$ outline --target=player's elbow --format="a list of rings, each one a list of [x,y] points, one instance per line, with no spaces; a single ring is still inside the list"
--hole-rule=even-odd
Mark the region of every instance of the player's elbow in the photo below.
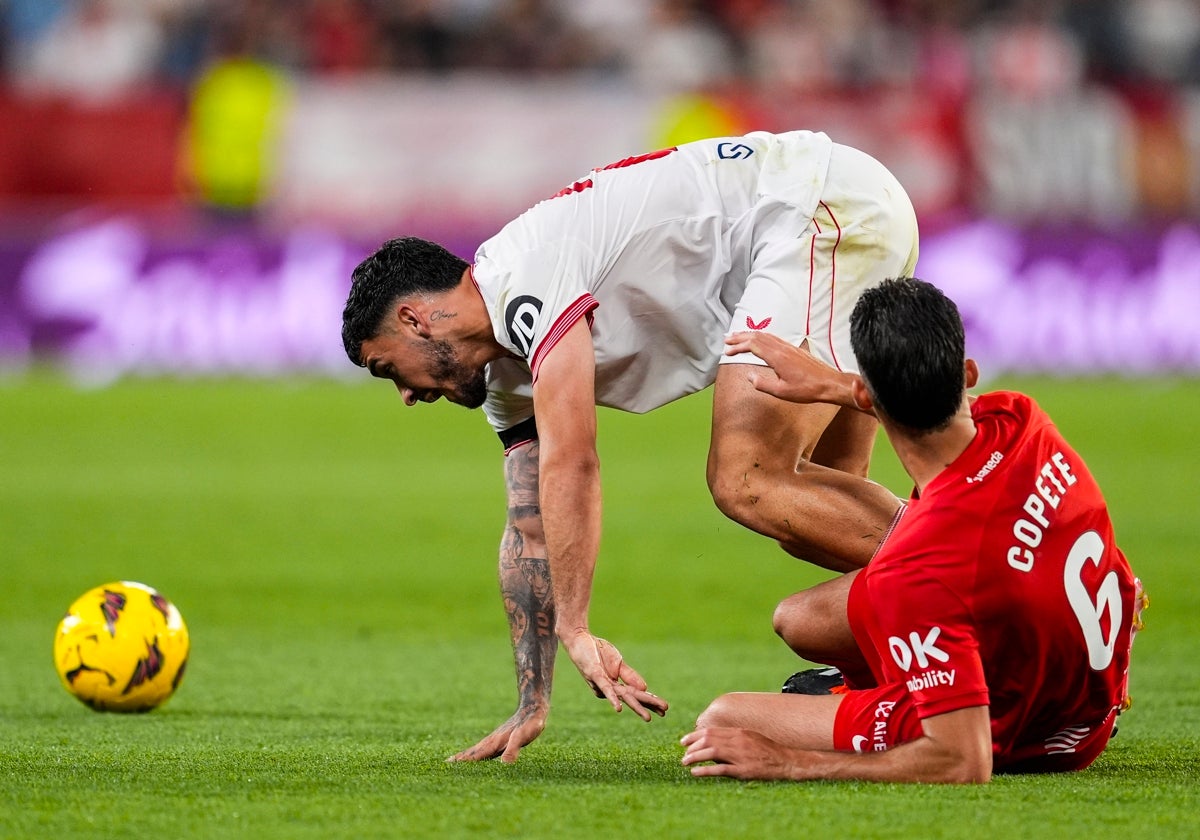
[[[921,722],[926,736],[914,743],[913,766],[921,768],[920,781],[960,784],[980,784],[990,781],[993,768],[993,751],[989,707],[985,705],[977,705],[926,718]]]
[[[582,444],[550,446],[543,443],[539,465],[541,487],[545,487],[547,483],[554,484],[560,482],[582,482],[589,483],[597,480],[600,468],[599,456],[594,447]]]
[[[946,768],[944,775],[939,781],[949,784],[984,784],[990,781],[992,773],[992,765],[991,758],[989,755],[986,759],[970,758],[964,757]]]
[[[930,774],[924,781],[948,784],[983,784],[990,781],[993,767],[991,748],[987,750],[946,750],[937,761],[930,762]]]

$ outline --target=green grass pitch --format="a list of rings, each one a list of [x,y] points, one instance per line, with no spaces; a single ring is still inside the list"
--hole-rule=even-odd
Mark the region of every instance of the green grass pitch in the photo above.
[[[1122,545],[1152,594],[1148,625],[1134,652],[1131,711],[1107,753],[1086,773],[1052,777],[1002,777],[985,787],[746,783],[692,779],[679,764],[678,740],[712,696],[733,689],[774,690],[798,664],[769,630],[776,601],[825,576],[719,516],[703,486],[709,397],[696,396],[644,417],[601,412],[606,527],[593,602],[593,629],[616,642],[673,709],[648,725],[593,698],[569,663],[561,660],[549,728],[516,764],[445,765],[443,758],[481,737],[514,710],[515,685],[494,568],[504,511],[499,446],[480,415],[449,406],[406,408],[382,383],[127,381],[104,391],[78,391],[45,374],[0,384],[0,837],[555,837],[625,835],[640,837],[1200,837],[1200,596],[1196,569],[1200,380],[1006,380],[1040,399],[1106,487]],[[61,690],[50,659],[53,630],[65,607],[88,587],[123,577],[156,585],[181,608],[193,636],[191,664],[178,695],[162,709],[140,717],[95,714]],[[901,495],[909,488],[884,443],[877,449],[876,477]]]

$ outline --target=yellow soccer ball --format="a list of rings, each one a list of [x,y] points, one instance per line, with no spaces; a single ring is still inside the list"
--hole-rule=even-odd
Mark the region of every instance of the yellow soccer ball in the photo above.
[[[54,642],[54,659],[57,672],[65,688],[82,702],[97,711],[144,712],[161,705],[172,695],[184,676],[190,647],[188,630],[178,609],[155,589],[137,582],[120,581],[90,589],[71,604],[58,626]]]

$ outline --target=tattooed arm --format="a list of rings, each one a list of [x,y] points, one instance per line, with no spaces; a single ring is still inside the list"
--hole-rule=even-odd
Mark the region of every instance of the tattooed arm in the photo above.
[[[549,710],[554,661],[557,647],[553,598],[538,498],[539,443],[535,440],[511,451],[506,458],[505,475],[508,503],[508,518],[500,549],[499,574],[501,591],[509,623],[514,652],[519,694],[518,708],[510,718],[477,744],[451,757],[451,761],[491,759],[499,756],[506,764],[515,761],[521,748],[534,740],[544,729]]]
[[[648,691],[646,682],[610,642],[592,633],[589,624],[589,608],[601,532],[601,500],[595,396],[595,353],[587,321],[581,318],[567,328],[543,359],[533,386],[533,400],[539,428],[540,508],[549,558],[556,615],[555,631],[566,652],[596,696],[606,699],[617,713],[626,706],[645,721],[667,712],[667,702]]]

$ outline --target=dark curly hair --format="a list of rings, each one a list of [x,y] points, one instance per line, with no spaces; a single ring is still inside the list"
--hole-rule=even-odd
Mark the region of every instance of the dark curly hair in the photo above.
[[[352,271],[352,284],[343,312],[342,338],[347,355],[354,364],[362,366],[361,354],[362,344],[377,334],[387,312],[397,301],[413,295],[446,291],[456,287],[469,264],[436,243],[414,237],[390,239]]]

